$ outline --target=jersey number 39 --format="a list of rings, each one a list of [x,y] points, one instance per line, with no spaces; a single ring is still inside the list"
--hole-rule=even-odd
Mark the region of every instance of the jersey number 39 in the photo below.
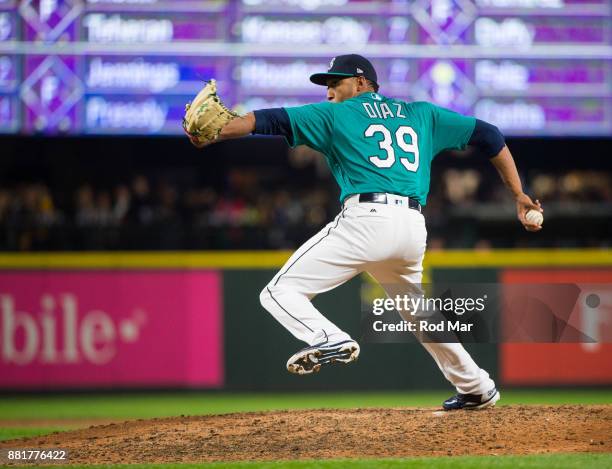
[[[378,156],[370,156],[369,161],[379,168],[390,168],[396,161],[395,151],[393,145],[395,144],[403,151],[414,155],[413,162],[406,156],[400,156],[399,160],[404,167],[409,171],[416,172],[419,165],[419,159],[418,138],[416,133],[412,127],[406,126],[400,126],[395,133],[395,140],[394,142],[390,131],[384,126],[380,124],[371,124],[365,131],[365,137],[371,137],[380,132],[384,138],[378,142],[381,149],[385,150],[387,154],[386,158],[381,158]],[[411,143],[407,143],[404,138],[407,133],[411,139]]]

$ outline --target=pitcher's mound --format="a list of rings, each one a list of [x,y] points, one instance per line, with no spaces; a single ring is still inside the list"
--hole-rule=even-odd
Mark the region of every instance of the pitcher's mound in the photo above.
[[[558,406],[506,406],[480,411],[441,412],[437,409],[421,408],[354,409],[338,410],[302,410],[185,417],[130,421],[38,437],[1,442],[0,447],[44,448],[61,448],[69,450],[70,462],[82,464],[123,463],[155,463],[254,460],[403,457],[420,456],[550,453],[559,452],[612,452],[612,405],[576,406]]]

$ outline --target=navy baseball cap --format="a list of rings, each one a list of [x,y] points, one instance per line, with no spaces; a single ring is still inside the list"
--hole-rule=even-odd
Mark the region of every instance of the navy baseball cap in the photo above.
[[[355,54],[341,55],[334,58],[330,61],[330,67],[326,73],[317,73],[310,76],[310,81],[318,85],[327,86],[327,80],[330,78],[341,78],[362,76],[376,84],[378,87],[376,72],[371,62],[362,56]]]

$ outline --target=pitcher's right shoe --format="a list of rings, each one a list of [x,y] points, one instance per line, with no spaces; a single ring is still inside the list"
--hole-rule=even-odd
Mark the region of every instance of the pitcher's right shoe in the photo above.
[[[495,404],[500,398],[500,394],[495,387],[486,393],[481,395],[471,394],[461,394],[459,393],[443,402],[443,406],[444,410],[459,410],[463,409],[468,410],[473,410],[482,409],[495,406]]]
[[[358,343],[350,339],[337,342],[325,342],[302,349],[289,358],[287,365],[287,370],[292,373],[303,375],[320,371],[321,367],[333,363],[343,363],[347,364],[354,361],[358,358],[360,351]]]

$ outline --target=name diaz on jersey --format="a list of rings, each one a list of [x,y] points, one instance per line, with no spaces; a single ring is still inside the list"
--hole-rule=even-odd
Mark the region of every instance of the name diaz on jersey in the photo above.
[[[366,112],[370,118],[386,119],[389,118],[406,118],[406,116],[402,114],[402,107],[400,103],[396,103],[394,102],[390,103],[395,109],[395,114],[392,110],[387,103],[383,102],[379,103],[375,102],[369,103],[364,102],[362,104]]]

